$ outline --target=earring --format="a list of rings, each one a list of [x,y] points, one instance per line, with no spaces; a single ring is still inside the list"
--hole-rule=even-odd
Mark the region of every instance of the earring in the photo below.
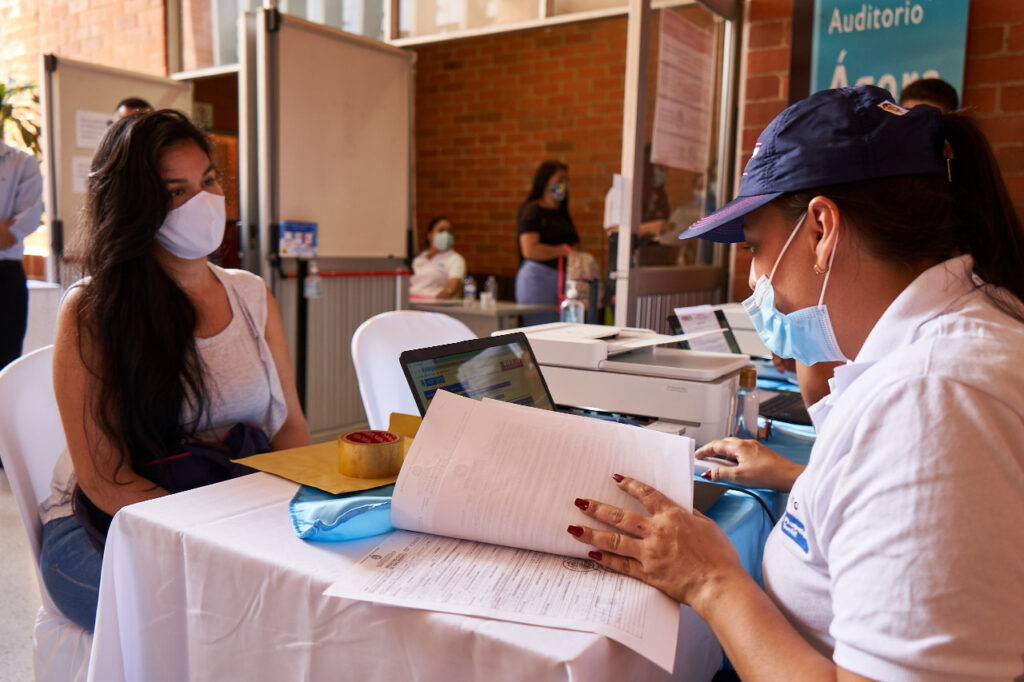
[[[827,265],[825,268],[821,268],[816,262],[813,267],[813,270],[815,274],[819,275],[823,274],[828,271]]]

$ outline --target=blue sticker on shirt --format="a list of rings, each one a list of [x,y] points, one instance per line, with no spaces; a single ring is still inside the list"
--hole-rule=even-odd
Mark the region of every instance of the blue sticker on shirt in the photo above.
[[[781,523],[781,531],[795,542],[805,553],[809,552],[807,539],[805,533],[805,526],[802,522],[787,511],[784,516]]]

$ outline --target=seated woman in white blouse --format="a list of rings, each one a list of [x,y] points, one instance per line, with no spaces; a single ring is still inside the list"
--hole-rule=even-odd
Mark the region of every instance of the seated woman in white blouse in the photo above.
[[[807,468],[798,467],[755,441],[730,438],[706,444],[696,455],[728,457],[738,465],[711,469],[712,478],[790,491],[785,511],[766,542],[763,563],[764,590],[747,574],[725,532],[698,512],[691,513],[622,471],[614,476],[622,490],[641,500],[649,516],[620,508],[625,497],[575,501],[584,516],[567,531],[594,548],[590,556],[602,565],[644,580],[691,607],[710,625],[742,680],[868,680],[963,681],[1024,679],[1024,523],[1024,367],[1024,231],[985,138],[968,118],[927,106],[900,108],[884,88],[859,86],[818,92],[782,112],[761,135],[744,171],[738,198],[683,233],[725,243],[744,240],[751,252],[750,281],[754,294],[743,303],[763,341],[773,352],[806,365],[838,362],[827,394],[808,408],[817,434]]]
[[[417,256],[412,263],[413,274],[410,280],[410,299],[448,299],[456,297],[461,293],[463,280],[466,275],[466,260],[453,249],[452,223],[446,217],[436,217],[429,223],[426,237],[428,248]]]

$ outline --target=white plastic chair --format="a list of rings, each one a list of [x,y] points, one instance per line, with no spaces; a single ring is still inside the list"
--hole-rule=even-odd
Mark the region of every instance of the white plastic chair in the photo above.
[[[387,429],[390,412],[418,415],[418,409],[399,362],[399,356],[403,351],[477,338],[463,322],[442,313],[400,310],[381,313],[364,321],[352,336],[351,351],[362,400],[369,424],[371,429]]]
[[[31,547],[42,604],[37,614],[33,634],[35,679],[39,682],[86,680],[91,647],[92,635],[63,616],[53,603],[42,581],[38,566],[41,542],[42,526],[38,512],[39,503],[50,495],[50,483],[55,463],[65,447],[65,440],[53,390],[52,375],[53,345],[39,349],[14,361],[0,372],[0,453]]]

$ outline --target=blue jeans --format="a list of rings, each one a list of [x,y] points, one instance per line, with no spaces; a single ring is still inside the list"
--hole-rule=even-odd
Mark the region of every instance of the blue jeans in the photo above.
[[[524,259],[516,275],[515,288],[516,302],[521,303],[545,304],[558,305],[558,277],[557,270],[534,261]],[[523,315],[524,325],[533,325],[559,321],[559,313],[555,311]]]
[[[82,526],[74,516],[51,520],[43,527],[40,560],[42,579],[51,598],[63,615],[86,630],[92,631],[95,623],[102,561],[102,556],[93,545]]]

